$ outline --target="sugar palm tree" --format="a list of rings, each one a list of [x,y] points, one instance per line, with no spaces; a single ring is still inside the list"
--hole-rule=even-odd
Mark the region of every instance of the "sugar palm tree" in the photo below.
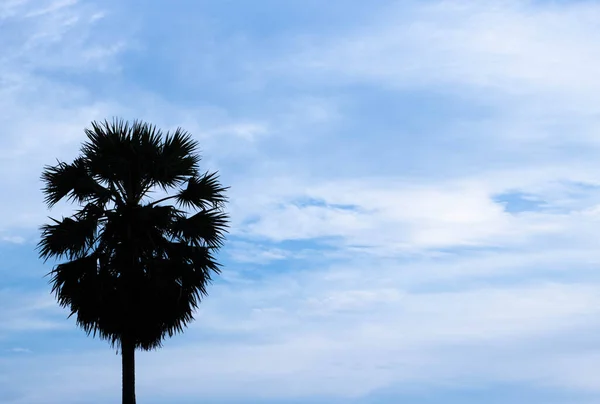
[[[220,265],[215,258],[215,253],[222,245],[227,227],[227,215],[224,211],[226,188],[220,184],[217,173],[200,173],[197,142],[181,129],[164,135],[153,125],[137,121],[130,123],[115,118],[112,122],[92,122],[90,129],[86,129],[87,141],[83,143],[80,155],[70,164],[59,161],[55,166],[45,166],[42,176],[45,200],[49,207],[64,199],[79,205],[72,215],[42,226],[38,248],[40,257],[46,260],[52,258],[60,261],[50,272],[52,290],[61,306],[68,308],[80,327],[88,333],[109,341],[112,347],[120,348],[122,359],[123,404],[135,404],[135,349],[150,350],[160,347],[164,338],[182,331],[193,318],[193,313],[206,293],[212,274],[219,273]],[[163,194],[157,199],[151,200],[151,193]]]

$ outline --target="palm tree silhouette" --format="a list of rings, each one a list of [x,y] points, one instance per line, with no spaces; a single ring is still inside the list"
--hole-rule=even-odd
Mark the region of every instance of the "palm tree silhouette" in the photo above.
[[[86,129],[87,141],[83,143],[80,156],[69,164],[59,161],[57,165],[44,167],[43,176],[45,201],[50,208],[62,199],[78,204],[79,208],[72,215],[41,226],[42,235],[38,247],[40,258],[63,260],[50,271],[52,290],[61,306],[68,308],[86,333],[109,341],[112,347],[120,348],[122,359],[122,404],[135,404],[135,349],[150,350],[160,347],[164,338],[182,331],[193,318],[193,313],[206,293],[212,274],[221,272],[214,254],[222,245],[228,226],[228,217],[224,210],[226,188],[220,184],[217,173],[200,173],[198,145],[189,134],[180,129],[164,135],[153,125],[139,121],[129,123],[117,118],[110,122],[92,122],[91,129]],[[161,191],[165,196],[152,202],[149,195]]]

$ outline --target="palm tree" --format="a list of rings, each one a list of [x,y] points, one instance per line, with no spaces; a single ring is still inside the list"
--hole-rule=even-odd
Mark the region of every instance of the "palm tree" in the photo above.
[[[205,295],[213,273],[220,273],[220,265],[215,258],[215,253],[222,245],[228,224],[228,217],[224,210],[226,188],[220,184],[217,173],[200,173],[198,145],[189,134],[180,129],[164,135],[153,125],[138,121],[130,123],[115,119],[111,122],[92,122],[91,129],[84,129],[88,140],[83,143],[80,156],[69,164],[59,161],[57,165],[44,167],[43,176],[45,201],[50,208],[63,199],[79,205],[73,214],[41,227],[41,240],[38,245],[40,258],[62,260],[50,271],[52,290],[60,305],[69,309],[85,332],[109,341],[112,347],[120,348],[122,359],[122,404],[135,404],[135,349],[150,350],[160,347],[164,338],[182,331],[193,319],[193,313]],[[152,201],[149,195],[156,192],[167,195]]]

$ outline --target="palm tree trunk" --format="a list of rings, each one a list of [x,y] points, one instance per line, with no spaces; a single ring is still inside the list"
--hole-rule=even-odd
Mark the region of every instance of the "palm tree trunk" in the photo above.
[[[135,344],[128,338],[122,337],[121,341],[122,359],[122,404],[136,404],[135,389]]]

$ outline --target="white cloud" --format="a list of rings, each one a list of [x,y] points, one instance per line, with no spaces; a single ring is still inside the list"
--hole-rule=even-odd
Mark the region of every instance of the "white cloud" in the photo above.
[[[397,4],[384,10],[377,18],[372,19],[357,32],[346,33],[343,38],[335,38],[304,52],[299,59],[303,69],[307,66],[344,77],[376,80],[386,85],[397,85],[402,87],[439,84],[458,84],[492,89],[496,91],[523,94],[532,91],[551,92],[558,90],[572,94],[591,93],[589,80],[597,69],[600,60],[592,50],[597,48],[599,33],[595,22],[600,13],[598,5],[590,2],[550,3],[543,4],[524,1],[502,1],[483,3],[456,1],[441,1],[432,3]]]
[[[254,141],[257,137],[262,135],[266,133],[267,129],[262,125],[261,125],[251,123],[241,124],[236,124],[222,127],[212,131],[211,135],[213,136],[221,134],[231,134],[244,140],[250,141]]]
[[[42,293],[33,293],[22,290],[16,290],[4,289],[0,291],[0,316],[3,320],[0,326],[0,338],[4,339],[25,332],[39,332],[43,331],[63,329],[69,326],[64,320],[65,316],[65,311],[59,308],[48,290]]]
[[[257,284],[216,287],[199,320],[185,336],[168,342],[162,351],[138,354],[138,386],[141,397],[165,396],[178,397],[265,398],[307,397],[315,395],[349,398],[363,396],[379,388],[410,383],[417,385],[485,379],[531,383],[542,386],[550,380],[555,384],[597,392],[600,386],[584,375],[595,367],[583,354],[589,351],[558,343],[549,358],[540,357],[540,344],[552,344],[570,333],[590,333],[598,329],[597,319],[600,295],[595,287],[587,284],[552,284],[509,287],[489,287],[451,292],[399,292],[396,288],[378,289],[355,284],[354,289],[331,292],[320,271],[313,271],[309,280],[296,279],[306,287],[295,289],[310,298],[295,300],[284,276],[256,289]],[[2,361],[13,370],[8,378],[23,396],[18,402],[42,403],[88,395],[107,399],[118,394],[119,359],[107,349],[75,354],[44,354],[22,358],[6,358]],[[35,387],[25,382],[24,373],[33,371],[37,374]],[[75,390],[56,381],[65,377],[80,387]],[[287,292],[287,299],[276,298],[283,291]],[[205,337],[214,333],[218,336],[211,340]],[[98,377],[102,378],[102,384],[92,382]],[[564,366],[550,366],[551,360]],[[177,339],[187,341],[177,345]],[[231,385],[241,386],[232,390]]]
[[[26,239],[20,236],[2,236],[0,239],[2,241],[15,244],[23,244],[26,240]]]
[[[471,179],[461,178],[453,181],[409,182],[390,179],[367,179],[347,181],[300,181],[285,184],[283,178],[264,183],[248,182],[237,193],[248,196],[243,199],[234,196],[233,215],[235,222],[234,233],[249,237],[276,241],[326,238],[325,242],[342,248],[353,247],[371,248],[375,252],[387,254],[404,254],[417,250],[469,246],[513,247],[522,246],[532,247],[539,242],[566,243],[573,246],[588,244],[597,232],[593,223],[597,220],[595,207],[600,203],[600,193],[597,188],[582,189],[577,183],[554,182],[558,177],[551,171],[544,176],[532,176],[525,172],[509,172],[502,175],[481,175]],[[508,213],[502,203],[494,200],[495,195],[516,191],[527,192],[544,203],[544,210]],[[572,180],[586,178],[573,171]],[[251,188],[261,192],[247,193]]]
[[[19,347],[16,347],[11,349],[8,351],[15,353],[24,354],[28,354],[33,352],[30,350],[31,349]]]
[[[433,143],[444,139],[460,153],[454,157],[451,150],[428,148],[425,154],[413,147],[415,142],[397,140],[407,138],[401,126],[382,144],[408,154],[398,159],[394,167],[403,167],[405,171],[415,171],[419,165],[402,166],[401,161],[415,155],[423,154],[423,159],[452,171],[483,166],[519,164],[528,165],[569,160],[574,165],[598,153],[598,83],[595,72],[600,68],[599,45],[600,31],[595,23],[600,8],[595,2],[550,2],[506,1],[484,2],[441,1],[431,3],[401,2],[378,13],[377,17],[367,16],[360,28],[326,39],[315,36],[314,41],[294,49],[294,53],[281,58],[276,64],[279,75],[301,81],[315,91],[319,88],[343,88],[347,85],[363,85],[395,93],[399,99],[420,90],[434,101],[439,94],[451,96],[457,103],[465,103],[484,113],[456,124],[445,117],[432,117],[441,124],[427,135]],[[378,135],[364,129],[365,144]],[[411,109],[410,100],[399,108]],[[572,153],[567,158],[566,147]]]

